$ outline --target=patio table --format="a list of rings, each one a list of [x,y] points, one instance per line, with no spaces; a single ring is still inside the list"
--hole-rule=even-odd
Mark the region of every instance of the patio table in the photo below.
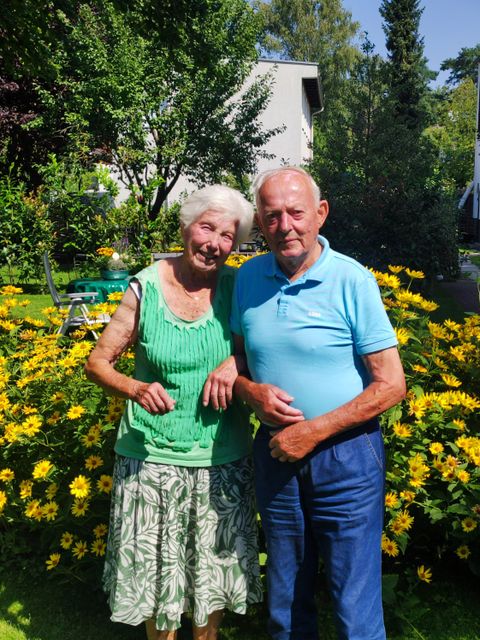
[[[96,292],[99,294],[97,300],[99,302],[106,302],[109,294],[115,292],[124,292],[128,287],[130,276],[123,279],[117,279],[87,278],[81,278],[71,281],[67,286],[67,293],[73,293]]]

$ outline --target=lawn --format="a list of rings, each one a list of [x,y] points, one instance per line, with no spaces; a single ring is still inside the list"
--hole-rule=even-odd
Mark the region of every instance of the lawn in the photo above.
[[[109,621],[109,614],[104,595],[80,583],[73,585],[60,583],[42,575],[33,577],[26,570],[0,573],[0,637],[4,640],[95,640],[144,640],[143,627],[131,627]],[[478,640],[480,636],[480,619],[478,612],[480,585],[471,576],[463,576],[454,582],[440,578],[439,582],[421,586],[420,593],[423,615],[408,613],[402,628],[386,607],[388,639],[394,640]],[[220,636],[222,640],[268,640],[265,628],[266,615],[264,606],[250,607],[248,616],[227,615]],[[330,608],[323,605],[319,621],[322,640],[335,640]],[[187,624],[181,634],[179,640],[191,638]],[[320,601],[328,600],[325,592],[320,590]]]

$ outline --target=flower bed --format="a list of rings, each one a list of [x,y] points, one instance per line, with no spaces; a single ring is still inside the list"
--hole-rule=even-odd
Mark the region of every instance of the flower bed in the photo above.
[[[84,377],[83,364],[94,344],[85,328],[63,338],[52,333],[61,320],[54,308],[45,309],[45,321],[16,317],[16,288],[4,287],[0,307],[0,482],[0,543],[22,549],[22,542],[34,534],[48,570],[81,577],[104,556],[115,430],[123,409],[123,401],[106,395]],[[385,528],[382,545],[386,575],[429,582],[433,579],[431,567],[437,558],[450,557],[479,573],[480,475],[479,400],[476,394],[480,386],[480,317],[471,315],[462,324],[447,320],[441,324],[430,321],[429,314],[438,306],[411,289],[424,274],[393,265],[388,273],[375,273],[385,304],[397,334],[409,390],[406,400],[382,416],[387,454],[387,483]],[[97,305],[95,313],[112,313],[118,294],[107,305]],[[119,366],[128,373],[132,364],[132,354],[122,356]],[[231,265],[244,260],[233,255]]]

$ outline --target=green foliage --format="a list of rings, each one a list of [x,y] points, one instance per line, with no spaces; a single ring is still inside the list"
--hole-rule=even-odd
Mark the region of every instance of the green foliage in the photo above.
[[[16,312],[15,289],[5,288],[0,309],[0,445],[3,463],[0,469],[0,541],[8,561],[17,562],[11,555],[14,547],[20,556],[28,549],[28,541],[35,535],[37,549],[53,574],[85,579],[97,570],[104,551],[108,504],[115,426],[121,416],[123,401],[107,397],[84,377],[83,364],[93,345],[82,330],[67,339],[48,333],[61,321],[52,308],[45,311],[45,321],[35,321]],[[399,266],[390,266],[390,273],[375,273],[398,339],[409,388],[407,399],[382,417],[387,448],[387,511],[383,546],[388,598],[414,602],[413,586],[430,580],[439,558],[478,571],[480,523],[480,447],[477,394],[480,382],[480,317],[474,315],[459,323],[448,320],[440,324],[430,322],[428,314],[438,306],[414,292],[416,282],[420,282],[424,274]],[[132,360],[128,354],[119,365],[122,371],[131,373]],[[113,312],[110,305],[98,305],[96,313]]]
[[[478,65],[480,61],[480,43],[473,47],[465,47],[461,49],[457,57],[444,60],[439,68],[443,71],[451,70],[446,84],[452,85],[456,85],[465,80],[469,79],[476,84],[478,80]]]
[[[112,195],[106,190],[102,195],[97,190],[99,179],[104,173],[97,174],[94,168],[89,170],[82,166],[75,154],[60,160],[52,155],[48,164],[39,169],[43,180],[43,184],[39,192],[39,197],[43,203],[55,235],[54,251],[70,262],[75,253],[92,253],[105,234],[105,226],[97,223],[113,205]]]
[[[425,134],[431,141],[438,153],[438,171],[445,188],[450,189],[456,192],[465,188],[473,178],[474,155],[476,131],[477,92],[474,82],[468,78],[461,82],[445,96],[441,96],[436,112],[435,123],[425,130]]]
[[[0,251],[0,265],[6,265],[12,278],[14,270],[19,281],[24,282],[37,279],[39,275],[39,268],[43,252],[52,248],[53,244],[53,226],[48,214],[48,209],[38,196],[27,193],[25,184],[12,176],[8,174],[0,178],[0,235],[2,239],[2,247]]]
[[[245,0],[202,1],[177,8],[178,22],[168,24],[169,34],[165,40],[164,13],[153,11],[153,2],[144,2],[141,9],[124,12],[110,0],[81,4],[75,18],[59,13],[67,45],[52,51],[63,91],[41,90],[42,99],[50,110],[64,113],[71,141],[90,150],[95,149],[117,168],[124,183],[143,197],[151,219],[155,218],[181,173],[198,184],[219,180],[227,171],[240,178],[244,173],[253,173],[261,147],[275,131],[264,131],[258,121],[258,116],[265,106],[269,92],[266,78],[257,80],[238,97],[244,82],[257,58],[255,45],[259,29],[258,21]],[[145,13],[151,16],[152,23],[145,29]],[[154,24],[160,20],[161,28],[157,31]],[[173,39],[176,47],[168,46]]]

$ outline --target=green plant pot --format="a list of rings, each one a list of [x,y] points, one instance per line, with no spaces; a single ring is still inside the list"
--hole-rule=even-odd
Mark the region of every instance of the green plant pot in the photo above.
[[[102,269],[100,273],[102,278],[106,280],[114,280],[123,279],[127,278],[129,274],[129,270],[116,270]]]

